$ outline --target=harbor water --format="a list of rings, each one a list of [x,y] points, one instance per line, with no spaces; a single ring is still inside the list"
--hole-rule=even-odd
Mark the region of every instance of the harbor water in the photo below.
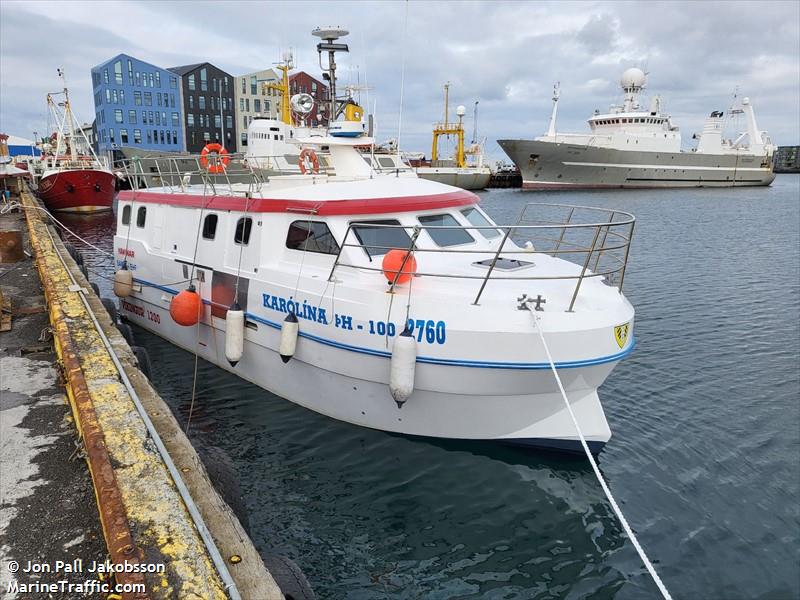
[[[620,208],[638,217],[624,291],[636,309],[637,349],[615,369],[599,393],[614,435],[598,459],[606,479],[668,588],[677,599],[800,598],[800,177],[780,174],[770,188],[528,193],[506,189],[481,192],[482,206],[499,222],[513,222],[527,201],[554,202]],[[321,599],[422,598],[426,599],[657,598],[657,591],[613,514],[585,458],[523,451],[491,444],[415,439],[351,426],[305,410],[200,360],[192,408],[193,356],[138,328],[135,339],[149,351],[155,385],[185,425],[191,409],[191,437],[223,449],[236,465],[248,512],[253,541],[262,553],[287,554],[300,565]],[[109,216],[63,218],[64,223],[110,253],[115,221]],[[76,243],[94,274],[113,274],[111,257]],[[105,296],[111,296],[110,282],[92,274]]]

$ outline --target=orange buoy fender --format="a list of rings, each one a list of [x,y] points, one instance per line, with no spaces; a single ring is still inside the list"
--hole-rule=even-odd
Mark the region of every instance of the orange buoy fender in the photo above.
[[[113,291],[116,296],[122,298],[128,297],[132,291],[133,279],[131,271],[127,269],[127,265],[123,264],[122,268],[116,271],[114,277]]]
[[[197,324],[202,314],[202,300],[193,285],[173,297],[169,309],[172,319],[178,324],[184,326],[191,326]]]
[[[220,144],[216,143],[207,144],[202,150],[200,157],[200,164],[210,173],[218,174],[224,172],[230,161],[227,150]],[[217,155],[217,159],[216,164],[209,164],[209,154]]]
[[[392,249],[384,257],[382,263],[382,268],[384,275],[390,284],[394,282],[400,284],[408,282],[417,269],[417,263],[415,257],[406,250]]]

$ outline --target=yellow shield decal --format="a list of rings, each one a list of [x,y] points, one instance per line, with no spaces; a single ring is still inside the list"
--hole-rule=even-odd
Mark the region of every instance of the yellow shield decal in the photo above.
[[[619,347],[623,348],[628,337],[630,327],[630,323],[626,323],[622,325],[615,326],[614,331],[614,335]]]

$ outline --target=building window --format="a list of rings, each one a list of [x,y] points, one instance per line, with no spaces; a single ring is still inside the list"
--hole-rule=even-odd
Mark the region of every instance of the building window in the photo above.
[[[239,105],[240,111],[244,112],[244,98],[240,98],[240,102]]]
[[[198,98],[198,107],[201,111],[206,109],[206,99],[204,95],[200,95]]]
[[[261,112],[261,103],[260,99],[254,99],[253,103],[254,105],[254,110],[257,114]]]
[[[213,91],[216,92],[218,91],[218,81],[215,77],[214,79],[213,77],[212,82]]]
[[[204,239],[212,240],[215,238],[215,234],[218,221],[218,214],[207,214],[204,220],[203,228],[202,233]]]
[[[141,79],[140,72],[136,71],[138,72],[135,72],[135,85],[137,86],[141,86]]]
[[[195,124],[194,115],[193,113],[188,113],[187,116],[187,126],[192,127],[194,127]]]
[[[243,127],[246,128],[247,128],[248,123],[247,120],[247,115],[243,116]]]
[[[290,225],[286,240],[286,247],[290,249],[319,253],[337,255],[339,252],[339,246],[330,230],[326,224],[321,222],[307,221],[295,221]]]
[[[214,117],[214,125],[216,128],[220,128],[222,125],[221,126],[222,121],[221,120],[221,116],[218,114],[217,113]]]
[[[154,75],[151,71],[151,73],[149,73],[149,83],[151,88],[154,87]]]
[[[171,132],[172,131],[168,130],[166,132],[166,143],[171,145],[172,143],[172,139]]]
[[[172,134],[173,138],[173,144],[176,145],[178,144],[178,135],[177,130],[173,130]]]
[[[127,129],[120,129],[120,141],[123,145],[128,143],[128,133]]]
[[[200,71],[200,85],[201,91],[208,91],[207,72],[207,68],[202,68]]]
[[[231,129],[233,128],[233,117],[230,115],[226,115],[226,128]]]
[[[188,89],[193,91],[196,89],[195,84],[195,76],[194,74],[190,74],[187,79],[188,85]]]
[[[210,136],[209,132],[205,131],[204,133],[203,131],[203,139],[205,142],[209,142],[210,140]]]
[[[241,134],[241,145],[243,146],[247,146],[248,144],[247,133],[243,132]]]
[[[122,64],[121,60],[119,60],[114,63],[114,71],[115,83],[119,85],[123,85]]]
[[[123,113],[122,109],[115,109],[114,112],[114,122],[117,123],[123,123]]]
[[[121,104],[125,104],[125,91],[123,90],[119,90],[119,103]]]
[[[146,218],[146,207],[139,207],[137,213],[137,227],[142,228],[145,226]]]
[[[241,92],[242,94],[246,94],[246,81],[245,77],[242,77],[241,80]]]
[[[213,94],[210,98],[211,110],[217,110],[216,101],[216,96],[213,96]]]
[[[162,106],[162,97],[160,93],[156,93],[157,106]]]
[[[167,117],[166,112],[162,111],[161,116],[162,124],[166,126],[167,124]]]
[[[147,73],[142,72],[144,73],[140,74],[142,75],[142,79],[143,87],[148,87],[148,82]]]
[[[153,111],[148,111],[148,121],[150,125],[154,124],[154,122]]]
[[[109,128],[109,140],[111,144],[115,143],[115,139],[114,130],[113,128]]]
[[[144,102],[145,106],[152,106],[152,93],[150,92],[144,92]]]
[[[122,221],[121,221],[123,225],[129,225],[131,217],[131,205],[124,205],[122,212]]]
[[[161,122],[160,115],[159,111],[155,111],[155,124],[157,125],[161,125]]]
[[[108,88],[106,88],[106,102],[107,104],[111,104],[111,90]]]
[[[174,94],[170,94],[170,107],[174,108],[175,106],[175,96]]]
[[[156,71],[158,72],[155,72],[155,79],[156,87],[160,88],[161,87],[160,72]]]
[[[112,100],[113,104],[118,104],[118,93],[116,89],[115,89],[113,90],[112,91]]]
[[[175,127],[179,127],[179,113],[175,112],[172,112],[172,126]]]
[[[148,144],[152,144],[152,134],[151,130],[148,129],[146,133],[147,135],[147,142]]]
[[[248,245],[252,227],[252,219],[249,217],[239,218],[237,222],[234,239],[234,243],[241,245]]]
[[[269,100],[265,100],[264,103],[264,111],[265,113],[269,113],[270,111],[270,102]]]
[[[109,72],[107,68],[104,71],[104,73],[103,77],[104,83],[108,84],[109,82]]]
[[[188,105],[189,109],[194,109],[194,97],[191,95],[189,95],[188,98]]]
[[[102,141],[105,142],[106,142],[106,131],[104,128],[101,133],[102,133]]]
[[[257,95],[257,77],[254,75],[250,77],[250,91],[251,95]]]
[[[227,94],[229,91],[229,84],[228,77],[226,76],[223,78],[224,82],[224,92]]]
[[[141,130],[139,129],[134,129],[133,131],[134,143],[136,144],[140,144],[142,143],[142,139]]]
[[[128,59],[127,61],[128,75],[128,84],[131,85],[133,84],[133,65],[132,60]]]
[[[177,89],[177,78],[173,76],[170,76],[170,87],[174,89]]]

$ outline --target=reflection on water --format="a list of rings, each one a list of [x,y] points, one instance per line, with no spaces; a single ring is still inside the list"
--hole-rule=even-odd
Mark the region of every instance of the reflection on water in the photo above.
[[[632,212],[638,217],[625,291],[637,310],[637,350],[615,370],[600,392],[614,436],[600,457],[601,467],[639,537],[675,598],[787,598],[800,596],[800,480],[800,392],[798,354],[800,299],[800,251],[799,178],[785,175],[766,189],[529,194],[503,189],[481,194],[483,207],[499,220],[513,220],[527,201],[560,202],[613,207]],[[228,451],[237,465],[249,510],[253,539],[260,550],[288,554],[302,566],[321,598],[654,598],[657,592],[614,517],[586,463],[578,458],[527,452],[504,446],[416,439],[354,427],[307,411],[205,363],[200,367],[191,434]],[[137,328],[136,339],[150,351],[156,385],[184,424],[190,403],[194,357]],[[113,217],[65,217],[64,222],[110,253]],[[112,274],[111,259],[95,250],[84,251],[88,268]],[[110,296],[110,281],[97,281]]]

